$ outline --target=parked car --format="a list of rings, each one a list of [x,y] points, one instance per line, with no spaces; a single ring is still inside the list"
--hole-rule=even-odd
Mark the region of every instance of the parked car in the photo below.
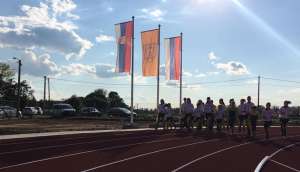
[[[17,109],[9,106],[0,106],[0,109],[4,112],[4,116],[7,117],[17,117]]]
[[[125,108],[115,107],[116,108],[112,108],[107,112],[109,113],[107,113],[109,117],[117,117],[126,118],[130,118],[131,116],[131,111]],[[138,115],[135,112],[134,111],[133,113],[134,117]]]
[[[50,113],[55,116],[70,116],[75,114],[76,110],[69,104],[59,103],[61,104],[54,104],[52,109],[50,109]]]
[[[43,115],[43,111],[41,107],[36,107],[34,108],[38,111],[38,115]]]
[[[22,115],[25,116],[31,116],[32,118],[33,115],[37,115],[38,114],[38,110],[34,107],[25,107],[22,111]]]
[[[101,110],[100,112],[97,108],[93,107],[85,107],[80,110],[80,111],[82,115],[101,115]]]

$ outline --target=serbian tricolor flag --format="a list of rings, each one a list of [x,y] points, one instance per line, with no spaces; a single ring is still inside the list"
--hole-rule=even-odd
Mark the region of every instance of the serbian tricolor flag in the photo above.
[[[166,79],[169,80],[178,80],[180,79],[181,69],[181,38],[179,35],[178,37],[168,38],[166,38],[164,43],[165,45],[166,66]]]
[[[133,30],[133,21],[127,21],[129,22],[120,23],[115,25],[116,40],[117,48],[117,53],[116,68],[116,72],[123,73],[121,72],[125,72],[130,73],[131,67],[131,58]]]
[[[142,49],[142,66],[143,76],[157,76],[158,74],[158,68],[159,48],[159,29],[155,29],[153,30],[145,31],[141,33]]]

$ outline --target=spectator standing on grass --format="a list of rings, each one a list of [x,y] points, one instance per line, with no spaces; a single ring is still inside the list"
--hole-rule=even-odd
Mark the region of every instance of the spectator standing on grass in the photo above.
[[[252,106],[252,109],[250,115],[249,119],[250,117],[250,121],[251,127],[250,127],[251,129],[252,137],[256,137],[256,132],[257,124],[258,114],[259,112],[257,107],[256,106]]]
[[[230,99],[228,108],[227,109],[227,115],[228,113],[227,118],[228,124],[230,128],[231,132],[231,134],[234,134],[234,128],[238,112],[238,108],[236,106],[234,99]]]
[[[192,123],[192,116],[194,111],[194,107],[192,103],[191,104],[191,99],[189,98],[188,97],[186,101],[185,112],[184,121],[184,125],[189,131]]]
[[[243,132],[243,133],[245,132],[245,128],[246,124],[244,123],[247,123],[246,108],[245,99],[241,99],[240,102],[240,104],[238,108],[239,110],[239,132]]]
[[[164,118],[165,118],[166,111],[165,106],[165,102],[162,98],[160,101],[160,103],[158,107],[158,116],[157,120],[156,129],[158,128],[160,123],[163,123],[163,126],[165,126],[164,122],[165,122]]]
[[[165,105],[165,112],[166,110],[165,119],[165,124],[164,128],[167,129],[172,129],[173,126],[175,130],[176,129],[175,122],[174,124],[173,114],[171,106],[171,104],[169,103]]]
[[[206,116],[207,122],[207,129],[210,131],[214,130],[213,129],[214,121],[214,117],[216,110],[215,106],[214,106],[213,102],[210,97],[207,97],[207,101],[204,107],[204,111]]]
[[[271,108],[271,103],[268,102],[266,105],[266,108],[263,110],[262,115],[264,123],[265,137],[267,139],[269,139],[269,129],[272,124],[272,119],[274,112]]]
[[[220,132],[221,132],[221,131],[223,127],[223,123],[226,110],[226,107],[224,102],[222,98],[219,100],[219,104],[217,109],[216,118],[217,131]]]
[[[252,128],[251,128],[253,125],[256,130],[257,113],[256,115],[252,115],[255,114],[256,112],[254,114],[253,110],[254,110],[253,107],[255,106],[253,102],[252,104],[251,97],[252,96],[248,96],[247,99],[247,103],[245,105],[245,110],[246,114],[245,118],[246,118],[245,120],[247,128],[247,135],[250,136],[251,136],[251,134]],[[255,110],[256,111],[256,107]]]
[[[197,102],[197,106],[194,110],[193,115],[193,122],[197,123],[196,124],[196,126],[198,130],[202,130],[202,129],[204,122],[205,117],[203,116],[205,116],[204,111],[204,102],[203,104],[202,100],[200,100]]]
[[[290,111],[290,110],[289,104],[291,104],[291,102],[286,100],[285,102],[284,100],[284,106],[280,108],[279,117],[280,121],[281,129],[282,136],[287,136],[287,124],[289,120],[288,116]]]

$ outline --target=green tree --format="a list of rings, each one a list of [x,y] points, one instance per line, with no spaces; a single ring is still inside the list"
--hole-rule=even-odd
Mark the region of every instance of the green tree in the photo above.
[[[65,100],[65,102],[71,105],[78,111],[80,111],[80,110],[84,105],[83,106],[84,100],[84,98],[83,97],[79,97],[75,95],[72,95],[69,99]]]
[[[108,101],[106,95],[107,95],[107,91],[103,89],[98,89],[94,91],[86,96],[84,100],[84,104],[87,106],[92,107],[96,107],[98,109],[102,110],[106,110],[108,107]]]
[[[108,95],[108,99],[110,108],[115,107],[123,107],[127,108],[128,107],[124,102],[124,100],[120,97],[118,93],[114,91],[111,91]]]

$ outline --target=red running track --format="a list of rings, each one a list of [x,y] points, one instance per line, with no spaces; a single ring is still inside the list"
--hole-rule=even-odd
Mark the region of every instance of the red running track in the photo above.
[[[264,140],[263,128],[258,128],[257,139],[249,139],[242,135],[237,135],[231,136],[224,133],[220,134],[213,133],[199,132],[188,133],[184,131],[144,131],[94,134],[83,134],[22,139],[7,140],[0,142],[0,171],[36,171],[40,172],[55,171],[144,171],[213,171],[232,172],[249,171],[253,171],[259,163],[265,156],[269,155],[286,146],[300,142],[300,128],[294,127],[288,130],[289,137],[285,138],[281,137],[279,128],[271,128],[271,137],[269,141]],[[272,159],[299,170],[300,166],[297,160],[300,150],[299,144],[277,154]],[[264,172],[278,171],[280,168],[284,171],[292,171],[290,169],[270,161],[269,160],[262,170]]]

